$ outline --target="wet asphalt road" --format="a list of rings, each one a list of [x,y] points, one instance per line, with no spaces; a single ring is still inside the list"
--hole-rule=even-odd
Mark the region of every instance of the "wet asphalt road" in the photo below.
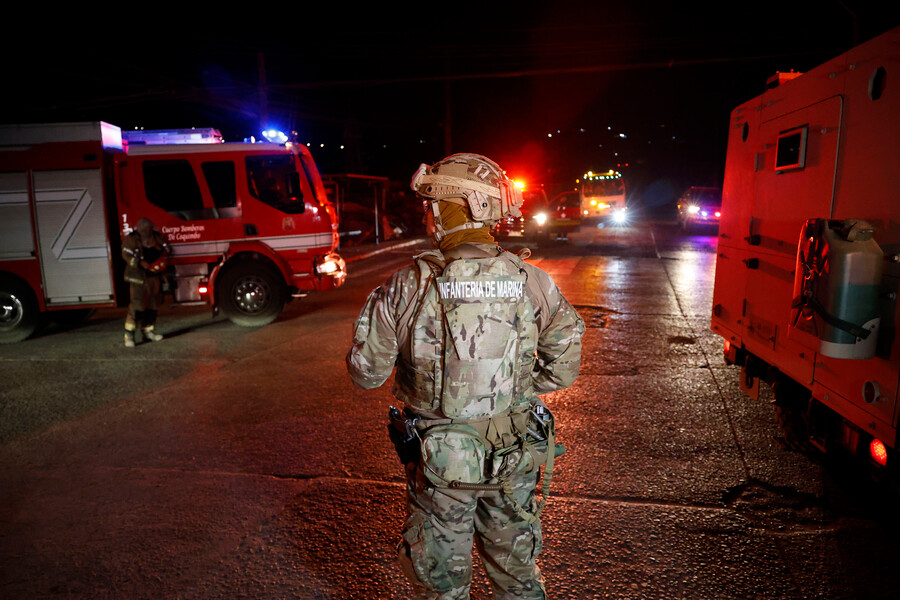
[[[78,328],[53,330],[16,346],[0,346],[0,598],[222,598],[401,599],[410,593],[392,559],[403,517],[401,473],[383,427],[391,388],[362,393],[351,385],[343,365],[352,323],[368,292],[425,243],[351,250],[350,279],[342,289],[293,302],[278,321],[261,329],[241,329],[200,309],[163,310],[158,328],[168,339],[126,351],[121,345],[123,310],[103,311]],[[533,244],[532,262],[549,272],[588,323],[581,374],[574,387],[545,397],[557,416],[559,439],[568,450],[556,463],[549,505],[544,514],[545,545],[540,560],[550,597],[557,599],[872,599],[897,597],[897,526],[891,515],[892,499],[879,496],[850,470],[781,449],[766,398],[754,402],[739,393],[736,370],[721,360],[721,340],[708,330],[717,243],[712,235],[686,236],[667,223],[647,223],[627,229],[580,230],[565,243]],[[477,570],[472,598],[489,598],[483,573]]]

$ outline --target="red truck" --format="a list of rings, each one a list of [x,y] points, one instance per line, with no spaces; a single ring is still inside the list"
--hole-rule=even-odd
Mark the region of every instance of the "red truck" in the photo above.
[[[32,336],[44,317],[83,314],[97,308],[128,305],[128,288],[123,282],[122,238],[145,216],[167,237],[172,250],[166,279],[174,304],[207,304],[240,325],[259,326],[274,321],[290,298],[341,286],[346,278],[345,264],[338,252],[338,222],[313,159],[305,145],[259,143],[224,143],[216,130],[126,131],[104,122],[0,126],[0,343],[16,342]]]
[[[522,216],[505,218],[498,223],[492,231],[495,236],[504,241],[512,241],[519,237],[531,241],[554,240],[560,237],[567,239],[568,234],[578,229],[581,225],[580,204],[580,196],[578,191],[560,193],[550,202],[543,186],[530,186],[522,183],[524,203],[521,208]]]
[[[850,450],[880,476],[893,472],[897,463],[900,366],[897,293],[900,288],[900,206],[896,171],[900,162],[900,89],[886,74],[900,72],[900,31],[897,27],[805,73],[779,73],[769,80],[766,92],[732,110],[726,160],[711,326],[725,340],[725,360],[741,366],[740,385],[750,396],[758,396],[760,380],[772,386],[776,416],[788,445],[805,450]]]

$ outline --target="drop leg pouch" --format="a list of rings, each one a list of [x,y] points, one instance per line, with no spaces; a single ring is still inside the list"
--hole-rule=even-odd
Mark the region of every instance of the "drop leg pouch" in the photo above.
[[[465,484],[478,484],[484,480],[485,461],[487,454],[483,439],[473,427],[458,423],[431,426],[422,433],[421,454],[424,473],[431,483],[439,487],[448,487],[454,482]]]

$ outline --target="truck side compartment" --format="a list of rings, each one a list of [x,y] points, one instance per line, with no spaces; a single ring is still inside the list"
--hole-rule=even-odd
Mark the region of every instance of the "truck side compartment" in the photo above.
[[[881,466],[892,464],[896,452],[900,374],[900,349],[896,337],[898,283],[900,278],[900,205],[895,175],[900,153],[893,142],[900,133],[900,87],[887,83],[886,72],[900,72],[900,27],[886,33],[806,73],[772,80],[783,82],[731,111],[711,326],[726,342],[726,359],[742,366],[741,388],[756,396],[760,378],[773,386],[777,417],[789,444],[803,449],[840,447],[870,457]]]

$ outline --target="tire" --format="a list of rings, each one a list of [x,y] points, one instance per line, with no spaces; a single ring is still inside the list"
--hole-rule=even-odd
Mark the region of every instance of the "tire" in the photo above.
[[[526,231],[525,238],[526,240],[535,242],[539,244],[548,242],[550,239],[550,234],[549,229],[546,228],[542,230],[536,230]]]
[[[41,318],[36,297],[30,287],[23,282],[13,279],[5,279],[0,282],[0,343],[13,343],[25,340],[36,332],[41,322]]]
[[[224,315],[235,324],[247,327],[258,327],[271,323],[281,312],[286,302],[287,291],[282,277],[273,267],[257,261],[242,261],[233,265],[222,274],[218,286],[218,303]]]
[[[810,441],[811,437],[810,424],[810,398],[809,391],[797,384],[787,381],[776,381],[773,387],[775,400],[773,404],[776,422],[784,434],[783,443],[788,448],[800,452],[806,453],[813,450],[813,446]]]

